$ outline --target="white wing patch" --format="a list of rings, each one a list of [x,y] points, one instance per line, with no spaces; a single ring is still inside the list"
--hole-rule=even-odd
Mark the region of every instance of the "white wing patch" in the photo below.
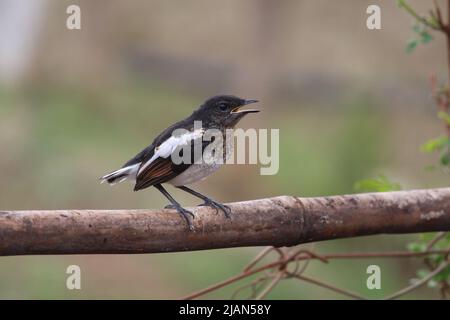
[[[173,135],[161,144],[155,148],[154,154],[147,162],[142,165],[137,174],[138,176],[146,168],[156,159],[160,157],[163,158],[168,158],[175,151],[177,147],[186,145],[190,144],[192,140],[196,140],[197,139],[202,138],[205,130],[203,129],[204,128],[192,131],[188,131],[178,136]]]

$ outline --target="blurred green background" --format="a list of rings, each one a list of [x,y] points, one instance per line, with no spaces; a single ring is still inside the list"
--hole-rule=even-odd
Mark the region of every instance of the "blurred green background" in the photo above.
[[[408,189],[447,186],[449,177],[439,170],[425,171],[426,165],[437,163],[437,157],[419,152],[419,145],[442,132],[429,91],[428,76],[432,71],[445,80],[444,38],[439,37],[409,55],[405,53],[405,43],[411,36],[411,18],[396,7],[395,1],[331,0],[267,0],[115,1],[0,0],[0,210],[32,209],[159,208],[167,203],[155,189],[134,193],[129,182],[112,187],[98,184],[98,177],[118,167],[148,144],[154,136],[171,123],[187,115],[207,97],[225,92],[259,100],[262,112],[241,122],[241,127],[280,128],[280,172],[273,176],[261,176],[257,165],[226,167],[196,187],[217,199],[228,202],[286,194],[312,196],[352,193],[355,181],[383,174]],[[180,297],[237,273],[261,248],[243,248],[186,253],[138,255],[0,257],[0,299],[102,298],[151,299]],[[420,259],[400,260],[368,259],[332,262],[326,265],[313,261],[305,273],[377,299],[407,284],[421,264]],[[367,237],[318,243],[314,248],[319,252],[402,250],[415,235]],[[282,281],[267,298],[325,299],[342,297],[309,284],[293,281]],[[382,267],[382,290],[369,291],[366,287],[366,267],[376,263]],[[67,265],[78,264],[82,271],[82,290],[68,291],[65,286]],[[382,9],[382,30],[366,30],[366,9],[369,4],[379,4]],[[65,28],[68,4],[80,4],[83,29],[72,31]],[[437,292],[424,287],[407,298],[438,298]],[[197,201],[183,193],[169,189],[184,205],[195,205]],[[206,296],[212,298],[228,298],[237,285]],[[426,12],[432,1],[409,1],[420,11]]]

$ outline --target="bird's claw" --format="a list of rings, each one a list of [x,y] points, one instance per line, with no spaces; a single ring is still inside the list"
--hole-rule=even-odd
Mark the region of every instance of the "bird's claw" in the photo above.
[[[188,225],[189,230],[193,232],[194,228],[190,219],[189,214],[193,220],[195,217],[194,213],[180,206],[170,204],[163,207],[166,209],[173,209],[177,211],[186,221]]]
[[[208,206],[214,208],[216,211],[216,215],[218,212],[218,210],[220,210],[225,214],[226,218],[231,218],[231,208],[228,206],[220,203],[210,199],[208,200],[207,200],[202,204],[198,205],[201,206]]]

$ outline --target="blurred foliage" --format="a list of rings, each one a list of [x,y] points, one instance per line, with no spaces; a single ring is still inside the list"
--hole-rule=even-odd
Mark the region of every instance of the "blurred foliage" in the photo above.
[[[440,165],[444,167],[446,167],[450,165],[450,138],[447,136],[443,136],[429,140],[421,146],[421,150],[424,152],[429,153],[437,152],[440,154],[439,161]]]
[[[378,177],[361,180],[356,182],[354,186],[355,190],[359,192],[381,192],[396,191],[401,190],[401,185],[397,183],[390,181],[386,176],[382,175],[376,176]]]
[[[407,52],[412,52],[419,43],[425,44],[434,39],[429,32],[430,28],[436,30],[445,32],[449,42],[450,36],[448,31],[444,30],[441,12],[437,2],[434,2],[434,10],[430,10],[430,17],[420,17],[415,10],[404,0],[398,0],[399,7],[404,9],[412,16],[416,19],[416,23],[413,27],[413,31],[417,37],[409,42],[407,48]],[[408,250],[415,252],[423,252],[431,249],[446,250],[450,247],[450,232],[441,235],[433,233],[419,234],[419,241],[412,242],[408,244]],[[436,152],[440,153],[439,162],[442,167],[450,167],[450,137],[447,135],[435,138],[429,140],[420,147],[423,152],[432,153]],[[446,130],[450,122],[450,116],[448,113],[450,96],[450,92],[442,87],[438,91],[432,93],[438,95],[436,102],[442,110],[441,102],[447,111],[439,110],[436,115],[444,122]],[[450,281],[450,266],[449,266],[428,281],[428,286],[434,288],[440,288],[443,298],[449,289]],[[443,254],[435,254],[424,259],[424,263],[429,269],[420,268],[417,272],[418,277],[422,279],[426,277],[443,262],[449,257]],[[450,58],[450,48],[447,47],[444,53]],[[442,93],[446,101],[440,101]],[[413,282],[418,279],[412,279]],[[446,23],[450,24],[450,20]],[[450,73],[446,75],[450,77]],[[446,79],[449,83],[450,79]],[[439,239],[436,243],[435,239]],[[450,10],[450,7],[446,9]]]
[[[424,264],[429,268],[427,269],[421,268],[417,271],[417,275],[420,280],[426,277],[436,268],[446,260],[446,256],[442,254],[435,254],[431,255],[424,259]],[[424,252],[429,250],[429,243],[435,239],[440,234],[436,233],[425,233],[419,235],[419,240],[414,242],[409,243],[407,247],[411,252]],[[430,288],[439,288],[443,286],[447,288],[450,284],[450,265],[444,269],[444,270],[433,277],[427,283]],[[433,245],[433,250],[447,250],[450,246],[450,233],[446,233],[444,237],[438,241]],[[416,279],[412,279],[413,282],[418,280]]]
[[[409,40],[406,47],[406,52],[408,53],[412,53],[416,47],[420,44],[426,44],[433,40],[433,38],[429,32],[428,28],[421,23],[417,23],[413,25],[412,30],[416,35],[413,39]]]
[[[434,13],[429,16],[431,17],[425,17],[421,16],[410,6],[406,0],[396,0],[399,7],[409,13],[416,20],[414,25],[412,26],[412,30],[415,35],[415,37],[408,41],[406,48],[406,52],[411,53],[420,44],[426,44],[433,40],[433,37],[430,32],[430,29],[439,29],[439,24]]]
[[[413,27],[413,32],[419,37],[412,40],[408,43],[407,50],[408,52],[412,52],[419,43],[425,44],[434,39],[429,32],[430,27],[436,31],[442,31],[447,32],[442,26],[443,22],[441,16],[441,12],[436,2],[435,3],[435,9],[430,11],[430,17],[422,17],[408,4],[406,0],[398,0],[399,7],[404,9],[412,16],[416,19],[416,23]],[[440,154],[439,161],[441,166],[446,167],[450,166],[450,138],[449,135],[431,139],[422,145],[421,150],[428,153],[437,152]],[[450,92],[442,86],[438,91],[432,93],[437,95],[436,100],[438,104],[445,104],[444,108],[449,109]],[[450,116],[447,111],[439,110],[437,113],[438,118],[442,120],[446,126],[450,125]],[[447,48],[446,56],[450,56],[449,48]],[[441,98],[446,99],[446,102],[441,102]]]

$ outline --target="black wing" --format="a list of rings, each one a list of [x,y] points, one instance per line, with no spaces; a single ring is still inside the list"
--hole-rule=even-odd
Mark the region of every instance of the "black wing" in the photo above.
[[[134,190],[138,190],[143,189],[158,183],[163,183],[170,180],[187,169],[190,165],[184,164],[176,165],[171,162],[171,157],[166,158],[158,158],[154,160],[152,164],[148,167],[136,177],[136,184]],[[192,130],[194,124],[194,120],[191,114],[191,116],[170,126],[157,136],[152,143],[127,162],[123,167],[126,167],[134,164],[141,163],[139,170],[147,161],[153,157],[155,148],[171,137],[173,131],[177,129],[183,128],[188,130]]]
[[[159,146],[163,142],[171,136],[173,131],[180,128],[184,128],[189,129],[193,127],[193,120],[191,116],[183,120],[173,124],[158,135],[149,146],[144,149],[140,152],[134,157],[125,163],[122,168],[135,164],[140,163],[144,163],[153,156],[155,146]]]
[[[135,191],[143,189],[156,184],[163,183],[169,181],[177,176],[187,169],[193,163],[198,159],[195,158],[196,154],[194,148],[195,150],[195,142],[191,142],[190,163],[184,163],[176,164],[172,162],[171,156],[164,158],[159,158],[155,159],[152,163],[143,170],[139,172],[136,178],[136,184],[134,189]],[[198,155],[201,156],[205,147],[211,143],[211,141],[202,141],[202,153]],[[181,158],[183,155],[183,149],[178,151]]]

